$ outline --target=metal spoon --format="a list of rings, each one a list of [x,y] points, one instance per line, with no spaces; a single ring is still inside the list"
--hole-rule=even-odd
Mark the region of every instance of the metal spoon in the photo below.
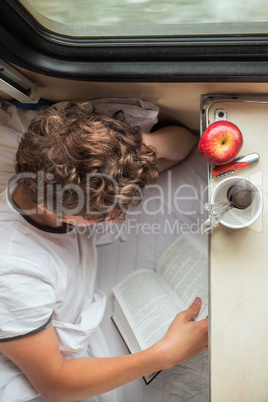
[[[237,185],[233,185],[228,189],[227,194],[227,198],[230,203],[235,207],[241,209],[245,209],[251,205],[253,201],[254,196],[254,192],[251,190],[244,188],[241,186]]]
[[[237,185],[234,185],[229,188],[227,192],[227,196],[228,202],[219,202],[211,204],[205,204],[205,209],[211,213],[209,219],[204,222],[202,226],[203,231],[208,232],[212,227],[216,227],[227,211],[228,212],[231,208],[245,209],[249,207],[252,203],[254,196],[254,192],[241,186]]]

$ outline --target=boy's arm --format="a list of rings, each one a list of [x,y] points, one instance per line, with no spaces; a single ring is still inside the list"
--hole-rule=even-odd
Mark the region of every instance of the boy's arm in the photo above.
[[[187,157],[194,147],[197,141],[196,136],[184,127],[176,126],[166,126],[154,132],[150,133],[143,133],[143,140],[146,145],[154,147],[156,149],[159,162],[159,171],[162,171],[180,162]]]
[[[0,344],[0,350],[16,364],[25,374],[36,389],[47,399],[51,401],[70,401],[89,397],[106,392],[150,373],[171,367],[180,362],[184,361],[206,349],[208,341],[207,336],[208,325],[207,320],[197,322],[191,321],[198,313],[201,303],[197,297],[197,302],[193,303],[188,310],[177,315],[164,338],[152,347],[140,353],[118,357],[104,358],[88,358],[66,359],[62,356],[54,329],[52,325],[48,328],[34,335]]]

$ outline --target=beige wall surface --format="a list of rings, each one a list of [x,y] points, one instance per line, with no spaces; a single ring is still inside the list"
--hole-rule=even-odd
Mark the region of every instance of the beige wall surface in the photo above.
[[[199,133],[200,119],[200,104],[201,96],[205,94],[264,94],[268,93],[268,83],[228,83],[224,82],[220,83],[113,83],[99,82],[81,81],[56,78],[35,73],[20,69],[22,73],[35,82],[38,88],[38,96],[47,99],[54,101],[77,99],[91,99],[105,97],[136,97],[151,101],[160,107],[160,119],[168,121],[179,122],[191,129]]]

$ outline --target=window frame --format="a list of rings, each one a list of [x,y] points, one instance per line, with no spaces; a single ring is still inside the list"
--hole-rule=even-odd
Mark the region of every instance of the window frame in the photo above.
[[[23,68],[40,73],[58,77],[94,81],[111,81],[129,82],[134,81],[149,82],[268,82],[268,34],[194,35],[179,35],[132,37],[73,37],[50,31],[39,23],[23,6],[18,0],[2,0],[1,4],[0,25],[0,57]]]

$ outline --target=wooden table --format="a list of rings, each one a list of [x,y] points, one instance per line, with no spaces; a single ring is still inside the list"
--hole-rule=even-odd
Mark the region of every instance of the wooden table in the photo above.
[[[211,236],[211,249],[210,282],[211,287],[210,302],[210,354],[211,368],[210,372],[211,402],[268,402],[268,224],[268,211],[266,207],[268,195],[268,99],[254,99],[249,102],[244,99],[211,101],[210,107],[205,107],[207,118],[207,124],[214,122],[216,109],[223,108],[227,111],[227,120],[232,122],[238,126],[242,132],[244,139],[244,144],[240,154],[255,152],[260,154],[260,161],[256,165],[240,171],[237,175],[249,178],[263,190],[264,201],[264,209],[258,220],[249,227],[238,230],[229,229],[221,225],[214,229]],[[209,179],[210,192],[221,179]]]

